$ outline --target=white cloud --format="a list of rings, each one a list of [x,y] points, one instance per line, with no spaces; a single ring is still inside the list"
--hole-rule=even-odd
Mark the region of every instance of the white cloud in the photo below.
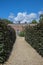
[[[37,14],[35,13],[30,13],[29,18],[31,19],[32,18],[36,18],[37,16]]]
[[[28,14],[25,12],[21,13],[20,11],[14,19],[16,21],[26,22],[30,22],[31,20],[36,18],[37,16],[38,15],[34,13]]]
[[[14,17],[15,21],[22,21],[24,19],[25,15],[25,13],[23,13],[19,12],[15,18]]]
[[[27,22],[31,22],[32,20],[37,18],[37,14],[35,13],[26,14],[28,13],[26,12],[18,12],[17,16],[15,17],[13,13],[10,13],[9,17],[8,17],[11,21],[12,19],[14,23],[15,22],[21,21],[22,23]]]
[[[43,14],[43,11],[39,11],[38,14],[40,14],[38,15]]]
[[[13,21],[14,19],[14,14],[12,13],[11,12],[8,18],[8,19]]]

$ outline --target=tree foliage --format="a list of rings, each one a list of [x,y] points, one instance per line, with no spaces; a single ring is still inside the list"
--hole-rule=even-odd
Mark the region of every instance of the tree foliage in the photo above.
[[[6,23],[7,24],[13,24],[13,22],[7,19],[0,19],[0,21],[2,21]]]
[[[37,24],[37,21],[36,20],[32,20],[32,24]]]
[[[39,22],[42,23],[43,23],[43,13],[42,15],[41,13]]]

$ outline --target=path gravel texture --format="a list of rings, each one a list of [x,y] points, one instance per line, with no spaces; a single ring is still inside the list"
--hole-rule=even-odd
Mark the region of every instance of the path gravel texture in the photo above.
[[[4,65],[43,65],[43,59],[31,46],[25,41],[24,37],[17,37],[16,41],[13,47],[13,49],[11,55],[8,60]]]

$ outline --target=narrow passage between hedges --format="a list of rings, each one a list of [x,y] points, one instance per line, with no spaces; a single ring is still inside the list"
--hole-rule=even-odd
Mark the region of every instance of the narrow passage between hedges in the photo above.
[[[13,49],[11,55],[9,59],[4,65],[43,65],[43,59],[31,46],[25,41],[24,37],[17,37],[16,41],[13,47]]]

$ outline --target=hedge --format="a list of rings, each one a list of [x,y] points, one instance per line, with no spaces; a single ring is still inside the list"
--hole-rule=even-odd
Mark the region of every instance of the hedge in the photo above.
[[[0,63],[3,63],[8,60],[9,57],[11,53],[13,46],[14,43],[16,39],[16,34],[14,29],[9,26],[2,20],[0,22]]]
[[[21,31],[20,33],[19,31],[19,35],[20,37],[24,37],[25,36],[25,32],[23,31]]]
[[[34,26],[29,26],[25,27],[25,39],[35,50],[36,48],[36,50],[43,58],[43,24],[41,23],[37,24],[37,25],[33,27]]]

